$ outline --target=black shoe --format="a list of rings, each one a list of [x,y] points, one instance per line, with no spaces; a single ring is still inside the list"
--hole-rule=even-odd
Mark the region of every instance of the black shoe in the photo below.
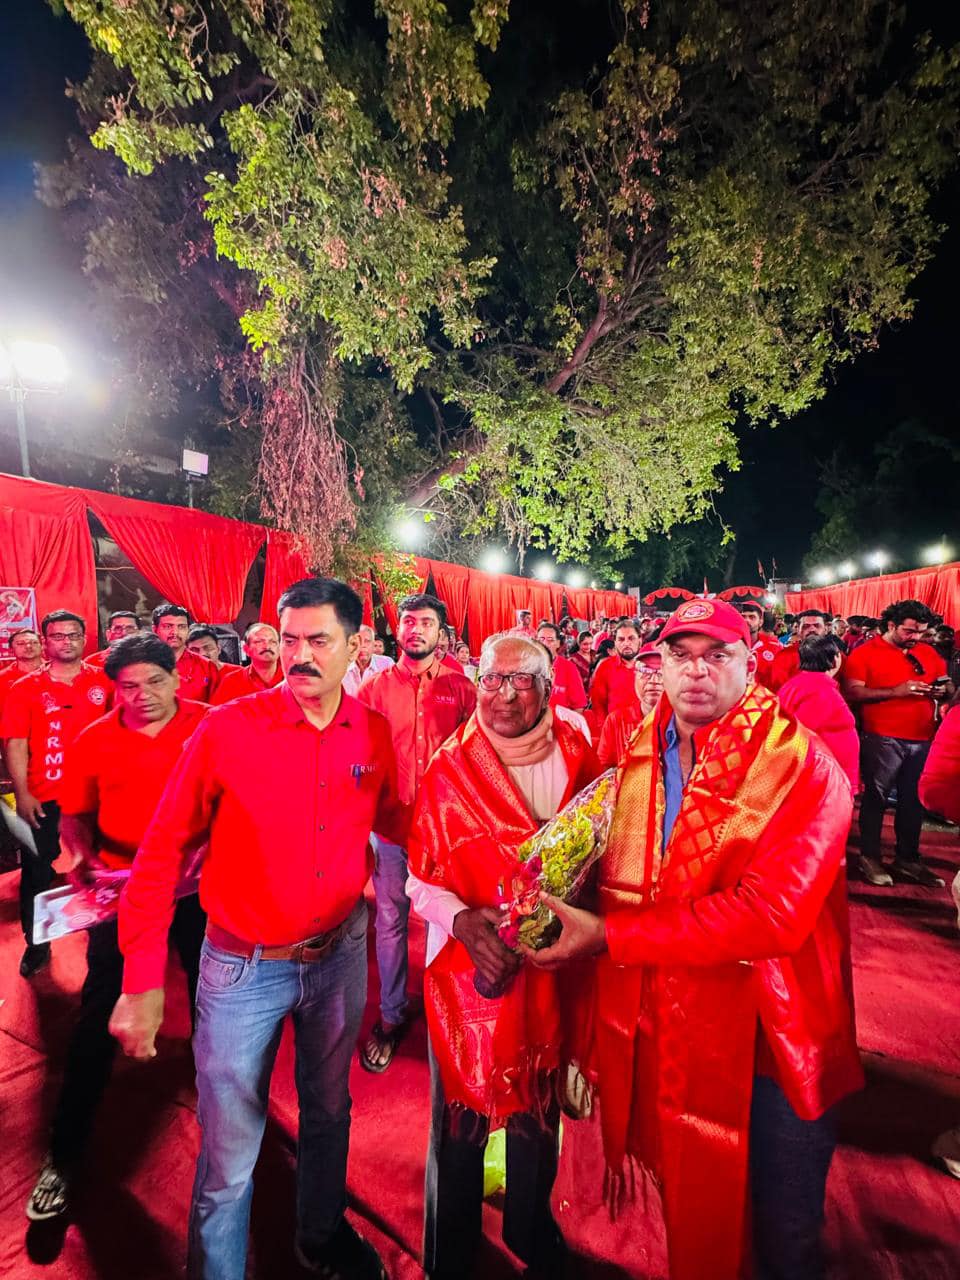
[[[314,1256],[307,1256],[297,1244],[295,1248],[296,1258],[306,1270],[327,1280],[387,1280],[387,1273],[376,1251],[371,1244],[362,1238],[344,1218],[334,1234]]]
[[[20,962],[19,971],[21,976],[28,979],[32,977],[50,962],[50,943],[38,945],[27,945]]]
[[[898,880],[908,883],[933,888],[945,886],[945,881],[926,866],[920,860],[912,861],[903,860],[894,862],[894,871]]]
[[[861,875],[868,883],[880,887],[893,886],[893,878],[885,869],[882,863],[877,859],[861,855],[858,859],[858,867]]]

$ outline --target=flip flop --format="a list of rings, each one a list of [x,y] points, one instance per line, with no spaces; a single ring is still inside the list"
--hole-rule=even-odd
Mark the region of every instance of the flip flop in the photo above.
[[[359,1050],[360,1065],[369,1072],[377,1074],[385,1072],[394,1058],[397,1048],[409,1026],[409,1017],[397,1027],[387,1032],[380,1020],[375,1023],[366,1042]],[[369,1052],[374,1048],[374,1053]]]

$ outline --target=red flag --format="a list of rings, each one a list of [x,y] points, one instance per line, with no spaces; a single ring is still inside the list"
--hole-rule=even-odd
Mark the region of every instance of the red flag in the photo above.
[[[760,576],[763,581],[766,581],[766,572],[760,560],[758,558],[757,565],[758,571]]]

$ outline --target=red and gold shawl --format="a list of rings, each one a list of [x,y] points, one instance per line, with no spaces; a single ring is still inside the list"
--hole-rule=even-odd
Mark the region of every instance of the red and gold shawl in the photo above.
[[[743,963],[694,968],[657,966],[617,967],[605,955],[598,964],[596,1066],[606,1158],[612,1173],[619,1175],[627,1159],[637,1160],[657,1177],[662,1189],[673,1280],[734,1280],[741,1262],[745,1226],[748,1130],[756,1047],[757,1005],[751,966]],[[737,882],[765,828],[803,771],[809,744],[807,734],[781,712],[776,697],[754,685],[730,711],[706,729],[669,841],[663,848],[664,793],[660,741],[672,711],[666,699],[631,742],[620,770],[618,799],[610,841],[600,865],[601,912],[648,907],[660,900],[693,900]]]
[[[564,1059],[564,1031],[555,975],[524,964],[501,998],[482,998],[473,987],[474,965],[464,945],[451,937],[425,972],[424,993],[428,1027],[447,1102],[468,1107],[498,1122],[515,1112],[539,1111],[545,1102],[544,1090]],[[510,891],[511,880],[520,867],[516,851],[539,827],[474,715],[438,750],[424,776],[419,793],[408,848],[410,871],[419,878],[452,891],[471,908],[497,905]],[[555,721],[553,731],[567,767],[568,779],[562,805],[600,773],[596,758],[582,734],[567,722]]]

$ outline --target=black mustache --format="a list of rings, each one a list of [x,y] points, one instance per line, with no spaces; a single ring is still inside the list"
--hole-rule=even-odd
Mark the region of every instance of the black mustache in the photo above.
[[[322,678],[322,673],[313,666],[309,664],[295,664],[289,669],[288,674],[302,674]]]

